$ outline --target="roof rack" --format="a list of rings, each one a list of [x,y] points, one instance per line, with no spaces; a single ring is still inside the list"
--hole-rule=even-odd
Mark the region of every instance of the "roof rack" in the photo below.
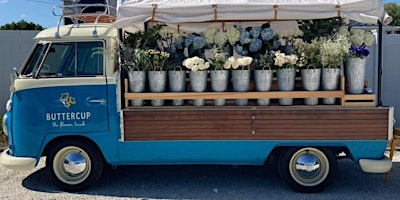
[[[95,29],[92,36],[97,37],[97,23],[110,23],[115,22],[115,17],[116,16],[112,15],[111,9],[115,12],[115,8],[108,5],[108,4],[79,4],[65,5],[55,6],[53,9],[53,16],[59,16],[60,18],[58,22],[57,28],[57,32],[55,34],[55,38],[60,38],[59,30],[62,18],[70,18],[75,24],[84,23],[95,23]],[[61,14],[59,14],[55,11],[58,11],[61,10]]]

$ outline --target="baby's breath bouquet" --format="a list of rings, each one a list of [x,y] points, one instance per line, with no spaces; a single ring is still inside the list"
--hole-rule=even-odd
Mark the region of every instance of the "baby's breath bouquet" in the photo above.
[[[316,68],[321,68],[322,66],[321,58],[320,53],[322,42],[319,38],[315,38],[310,41],[311,42],[306,42],[301,39],[299,39],[295,40],[294,45],[296,49],[299,59],[298,66],[301,68],[306,68],[311,65],[315,67]]]
[[[346,36],[342,34],[337,34],[335,37],[331,38],[320,38],[321,42],[320,51],[321,63],[323,67],[332,67],[336,68],[341,66],[342,65],[344,60],[348,54],[351,43],[350,42]]]

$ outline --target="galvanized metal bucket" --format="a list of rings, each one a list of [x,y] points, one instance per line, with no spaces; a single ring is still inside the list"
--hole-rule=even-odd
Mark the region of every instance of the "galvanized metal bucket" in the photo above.
[[[250,75],[251,71],[249,70],[233,70],[232,73],[232,77],[233,91],[236,92],[245,92],[249,91],[250,79]],[[247,105],[248,103],[248,99],[235,99],[235,105],[242,106]]]
[[[148,71],[149,85],[150,91],[153,92],[165,92],[166,87],[167,73],[166,71]],[[159,99],[155,100],[151,100],[151,105],[154,106],[163,106],[164,104],[164,100],[162,99]]]
[[[278,88],[279,91],[290,91],[294,90],[295,81],[296,69],[292,68],[281,68],[277,70]],[[279,104],[282,105],[293,105],[293,98],[283,98],[279,99]]]
[[[366,59],[364,58],[347,58],[346,61],[345,69],[346,73],[346,79],[348,90],[347,92],[353,94],[362,94],[364,90],[365,72]]]
[[[207,87],[207,71],[190,71],[189,78],[190,76],[190,81],[191,91],[196,92],[202,92],[206,91]],[[205,103],[204,99],[193,99],[193,105],[196,106],[203,106]]]
[[[215,92],[224,92],[227,90],[228,86],[229,71],[227,70],[214,70],[210,71],[211,86],[211,90]],[[213,101],[215,106],[224,106],[226,102],[226,100],[224,99],[214,99]]]
[[[311,65],[306,68],[308,69],[302,69],[301,72],[302,82],[303,90],[308,91],[315,91],[319,90],[320,86],[321,73],[321,69],[319,68],[315,68],[315,66],[311,66]],[[318,103],[318,98],[305,98],[303,102],[307,105],[317,105]],[[311,69],[309,68],[312,67]]]
[[[129,85],[129,91],[135,93],[141,93],[145,91],[146,76],[146,72],[144,71],[128,71]],[[142,100],[130,100],[130,104],[133,106],[142,106],[144,101]]]
[[[268,66],[268,69],[263,68],[262,70],[255,70],[255,87],[256,91],[264,92],[269,91],[271,90],[273,74],[273,72]],[[268,98],[264,98],[260,99],[257,99],[257,105],[264,106],[269,105],[270,103],[270,99]]]
[[[341,69],[339,68],[324,68],[322,69],[321,82],[321,89],[325,91],[329,91],[338,90],[339,88],[339,78],[341,71]],[[322,102],[325,104],[331,105],[336,103],[336,99],[334,98],[323,98]]]
[[[186,72],[182,70],[182,68],[178,66],[172,70],[168,71],[168,78],[169,88],[170,92],[183,92],[185,91],[186,81]],[[172,100],[172,105],[176,106],[180,106],[184,104],[184,100],[182,99],[176,99]]]

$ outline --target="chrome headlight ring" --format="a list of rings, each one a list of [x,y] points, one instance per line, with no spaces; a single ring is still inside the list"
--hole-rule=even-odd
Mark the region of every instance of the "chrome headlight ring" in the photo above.
[[[3,118],[2,119],[2,125],[3,131],[8,137],[8,132],[7,125],[6,120],[7,122],[7,114],[4,114]]]

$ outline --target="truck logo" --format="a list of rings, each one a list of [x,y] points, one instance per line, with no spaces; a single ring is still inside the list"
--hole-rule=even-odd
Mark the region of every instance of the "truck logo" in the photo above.
[[[76,103],[76,101],[74,97],[70,96],[69,92],[65,92],[67,93],[62,93],[60,99],[59,99],[62,104],[63,104],[68,110],[71,105],[75,105]]]

